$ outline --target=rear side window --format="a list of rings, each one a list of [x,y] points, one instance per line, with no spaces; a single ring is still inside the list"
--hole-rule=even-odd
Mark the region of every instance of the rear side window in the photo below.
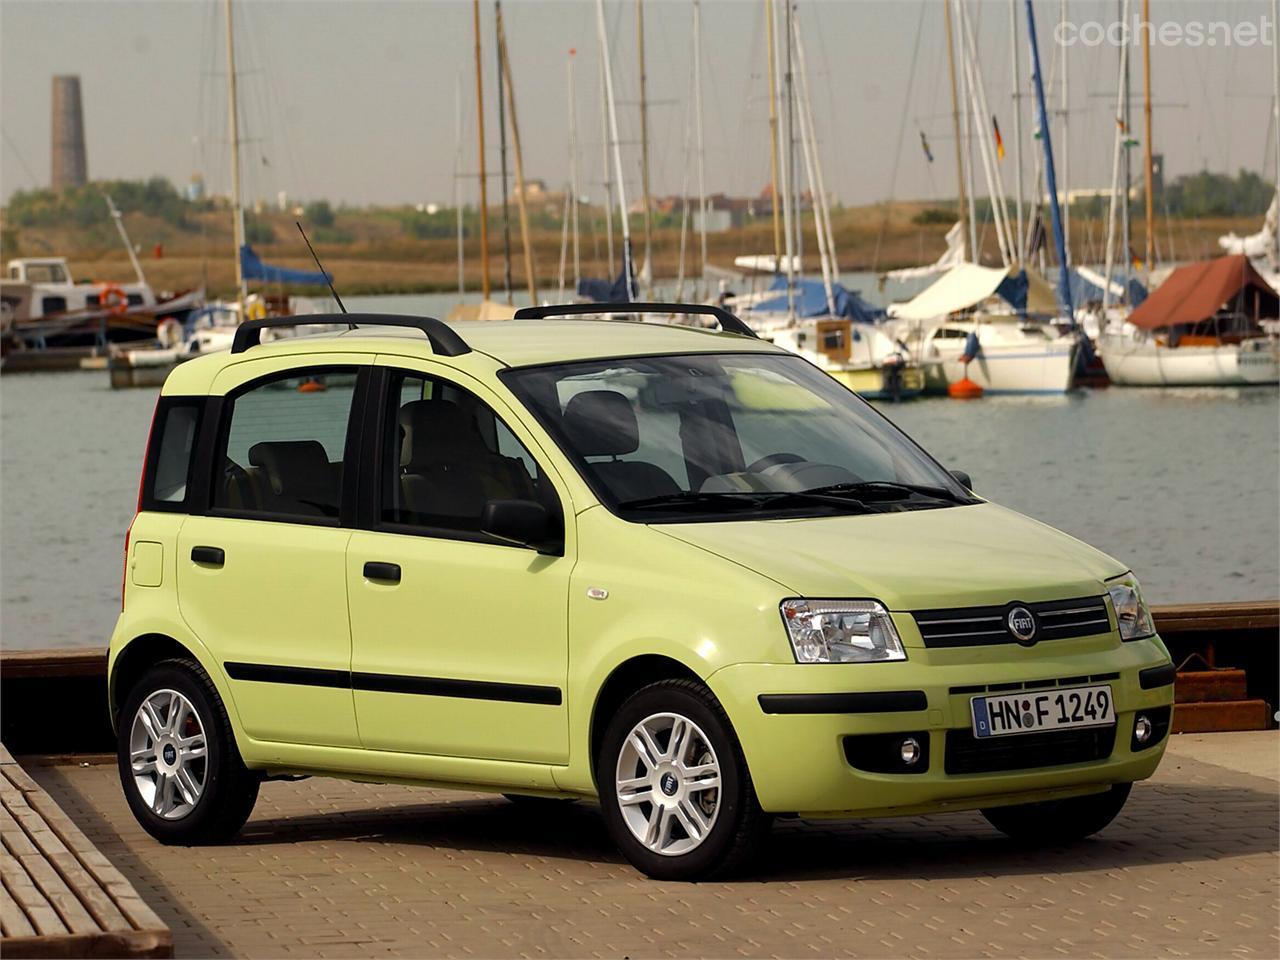
[[[188,502],[192,464],[204,400],[183,398],[161,399],[156,415],[143,490],[143,505],[145,509],[176,510],[185,509]]]
[[[214,507],[249,516],[334,522],[339,517],[346,442],[356,383],[355,370],[326,368],[260,383],[232,397],[224,417],[224,429],[215,459]]]

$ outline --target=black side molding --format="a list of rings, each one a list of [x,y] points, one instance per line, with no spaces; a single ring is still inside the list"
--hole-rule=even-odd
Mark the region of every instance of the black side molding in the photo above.
[[[765,714],[820,714],[875,713],[918,711],[927,709],[928,703],[925,691],[902,691],[852,692],[821,694],[760,694],[757,700]]]
[[[354,690],[383,692],[548,705],[561,705],[562,693],[558,687],[510,683],[367,673],[353,673],[350,680]]]
[[[525,684],[354,672],[339,670],[237,662],[225,662],[224,667],[229,677],[237,680],[431,696],[559,706],[564,701],[559,687]]]
[[[1176,667],[1171,663],[1144,669],[1139,672],[1139,682],[1142,689],[1152,689],[1174,684],[1176,676]]]
[[[225,662],[224,668],[231,679],[287,684],[315,686],[334,688],[349,688],[351,683],[351,675],[348,671],[237,662]]]

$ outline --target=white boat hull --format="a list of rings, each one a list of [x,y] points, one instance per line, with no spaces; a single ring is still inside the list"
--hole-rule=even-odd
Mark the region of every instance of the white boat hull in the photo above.
[[[1100,337],[1098,351],[1110,380],[1117,386],[1231,386],[1280,383],[1280,342],[1274,338],[1250,338],[1238,344],[1169,347],[1150,340],[1137,340],[1124,334]]]
[[[1061,394],[1071,389],[1074,375],[1075,341],[1064,338],[1039,344],[983,345],[980,354],[966,366],[960,359],[964,342],[951,341],[942,346],[934,345],[925,367],[930,388],[945,392],[948,385],[965,377],[982,387],[985,394]]]

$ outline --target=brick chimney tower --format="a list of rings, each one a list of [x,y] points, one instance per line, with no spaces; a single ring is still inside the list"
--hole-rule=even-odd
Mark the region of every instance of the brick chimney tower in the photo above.
[[[55,191],[82,185],[87,181],[87,165],[80,80],[79,76],[71,75],[53,76],[52,87],[52,147],[51,186]]]

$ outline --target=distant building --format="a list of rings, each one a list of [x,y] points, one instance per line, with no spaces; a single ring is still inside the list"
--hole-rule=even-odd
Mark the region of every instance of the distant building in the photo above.
[[[52,125],[51,187],[56,191],[77,187],[87,183],[87,158],[84,131],[80,78],[74,75],[57,75],[52,78]]]
[[[197,202],[204,199],[206,191],[205,182],[202,174],[197,172],[192,174],[185,189],[185,195],[187,200],[193,202]]]

